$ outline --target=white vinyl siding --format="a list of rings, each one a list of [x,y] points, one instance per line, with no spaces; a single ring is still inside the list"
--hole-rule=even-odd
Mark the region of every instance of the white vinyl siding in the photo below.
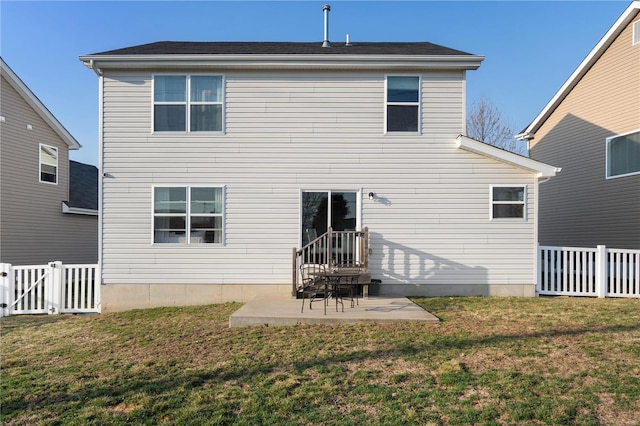
[[[532,185],[534,174],[456,148],[455,139],[464,130],[465,71],[436,71],[420,74],[421,93],[420,120],[424,127],[422,134],[408,133],[391,139],[381,131],[385,117],[385,72],[226,72],[226,135],[148,133],[151,119],[151,74],[121,72],[105,72],[103,167],[113,178],[104,180],[103,280],[107,284],[291,284],[291,249],[300,245],[300,191],[337,189],[361,192],[362,224],[371,230],[371,273],[386,283],[404,284],[415,289],[417,284],[532,284],[535,247],[533,189],[527,192],[528,222],[491,223],[487,219],[487,189],[490,184]],[[214,182],[225,182],[225,245],[192,245],[187,248],[152,243],[149,207],[152,203],[151,186],[185,185],[207,186]],[[368,200],[367,192],[376,192],[376,200]]]

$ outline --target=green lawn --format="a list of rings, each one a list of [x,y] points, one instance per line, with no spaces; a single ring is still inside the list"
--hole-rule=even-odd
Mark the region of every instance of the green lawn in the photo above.
[[[312,425],[319,424],[388,425],[537,424],[640,425],[640,300],[561,298],[434,298],[414,300],[441,319],[441,323],[419,323],[241,328],[228,329],[228,316],[241,306],[237,304],[143,310],[92,316],[16,316],[1,319],[1,421],[2,425],[45,424],[165,424]]]

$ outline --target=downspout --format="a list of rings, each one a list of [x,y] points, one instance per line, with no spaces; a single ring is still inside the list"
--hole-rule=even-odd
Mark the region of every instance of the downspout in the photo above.
[[[547,178],[540,178],[537,180],[538,184],[541,184],[546,182],[550,180],[552,178],[548,177],[545,177]]]
[[[534,297],[539,297],[539,291],[540,285],[539,278],[540,274],[539,273],[540,264],[539,259],[539,199],[540,201],[539,192],[539,186],[541,182],[541,178],[536,178],[534,181],[535,198],[534,213],[535,217],[534,228],[534,234],[535,236],[533,244],[534,248],[534,255],[533,282],[535,287],[534,290]],[[546,181],[551,178],[542,179],[542,182],[546,182]]]
[[[99,77],[101,77],[103,74],[102,69],[98,68],[95,67],[94,61],[92,58],[89,62],[89,68],[94,71],[95,74]]]
[[[525,141],[527,144],[527,150],[528,156],[530,156],[531,140],[534,139],[535,135],[533,132],[526,132],[518,134],[515,135],[515,139],[521,141]]]
[[[535,214],[534,233],[535,237],[534,242],[534,273],[535,293],[535,297],[539,297],[539,290],[541,282],[540,268],[539,241],[539,208],[540,196],[539,191],[540,185],[550,180],[552,177],[542,177],[538,175],[535,180],[535,197],[534,216]],[[562,169],[556,166],[556,173],[561,171]]]
[[[98,173],[99,180],[98,191],[98,276],[97,278],[99,285],[103,285],[102,276],[103,278],[103,189],[105,173],[104,172],[103,140],[104,130],[103,128],[104,124],[103,113],[104,109],[103,105],[104,93],[104,77],[101,69],[98,74],[99,80],[99,132],[98,137],[99,147],[98,151],[100,167]],[[101,311],[102,305],[102,296],[100,300],[99,310]],[[93,67],[93,61],[91,61],[92,69],[96,70]]]

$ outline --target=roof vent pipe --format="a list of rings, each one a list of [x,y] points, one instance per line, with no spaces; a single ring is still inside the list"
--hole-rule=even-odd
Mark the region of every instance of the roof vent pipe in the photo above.
[[[345,46],[351,46],[350,39],[350,35],[348,34],[346,34],[346,41]]]
[[[330,44],[328,35],[329,29],[328,14],[331,9],[330,5],[326,4],[322,6],[322,9],[324,13],[324,38],[323,42],[322,47],[330,47]]]

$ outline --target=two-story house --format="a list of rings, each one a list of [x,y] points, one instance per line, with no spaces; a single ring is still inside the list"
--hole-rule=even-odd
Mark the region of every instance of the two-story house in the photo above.
[[[368,229],[367,265],[372,277],[383,280],[380,293],[406,295],[535,295],[538,185],[556,174],[556,168],[465,137],[466,71],[477,69],[484,57],[425,42],[393,43],[324,43],[254,42],[158,42],[88,55],[79,58],[99,76],[100,150],[102,174],[101,222],[102,312],[141,307],[243,301],[264,294],[292,294],[292,248],[301,247],[331,229],[344,231]]]
[[[539,228],[541,245],[591,247],[601,245],[624,249],[640,249],[640,1],[633,1],[533,121],[519,137],[529,140],[531,157],[562,167],[562,173],[541,188]]]
[[[58,260],[67,263],[97,263],[98,257],[98,172],[96,167],[69,160],[69,150],[79,149],[80,145],[6,63],[0,59],[0,263],[19,265],[42,264]]]

